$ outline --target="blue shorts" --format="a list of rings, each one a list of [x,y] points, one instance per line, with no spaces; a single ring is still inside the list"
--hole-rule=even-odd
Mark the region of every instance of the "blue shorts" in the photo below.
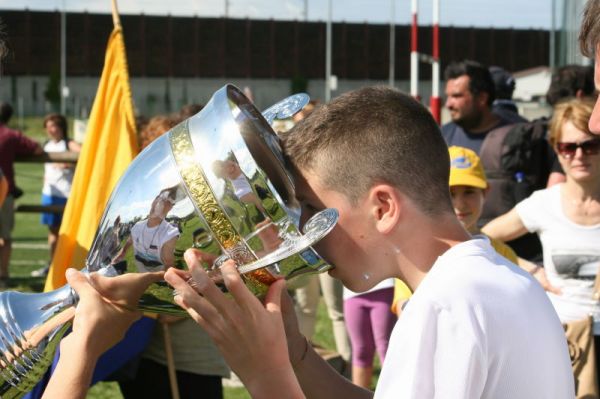
[[[62,219],[62,213],[51,213],[43,212],[41,218],[41,223],[53,227],[59,227],[61,223]],[[63,197],[52,196],[42,194],[41,205],[65,205],[68,199]]]

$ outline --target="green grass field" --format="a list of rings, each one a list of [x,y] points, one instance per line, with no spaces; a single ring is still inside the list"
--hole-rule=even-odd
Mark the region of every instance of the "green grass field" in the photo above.
[[[21,291],[38,292],[43,290],[44,279],[29,277],[32,271],[45,265],[50,260],[46,242],[47,234],[46,227],[40,224],[40,215],[33,213],[17,213],[15,227],[13,234],[13,251],[10,268],[11,279],[9,289]],[[43,164],[17,163],[15,165],[17,185],[24,190],[24,195],[18,199],[17,204],[39,204],[40,200],[43,174]],[[330,323],[323,303],[320,303],[318,311],[318,319],[314,341],[323,347],[331,349],[335,347]],[[95,399],[122,399],[117,383],[99,383],[91,389],[87,397]],[[45,135],[41,126],[42,122],[41,118],[30,118],[25,120],[25,133],[41,142],[44,140]],[[250,397],[244,388],[225,388],[225,399],[241,399]]]

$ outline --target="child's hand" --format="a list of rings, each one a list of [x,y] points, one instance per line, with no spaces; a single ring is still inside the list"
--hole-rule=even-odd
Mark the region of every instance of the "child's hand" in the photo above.
[[[285,283],[282,279],[271,285],[263,304],[247,288],[237,270],[235,263],[231,260],[226,261],[220,268],[224,283],[233,298],[229,298],[215,285],[201,265],[201,257],[195,249],[186,250],[185,259],[195,283],[193,288],[186,281],[182,272],[171,268],[165,273],[165,280],[171,284],[178,293],[175,300],[211,337],[223,355],[226,361],[245,384],[250,392],[260,396],[259,392],[265,389],[269,390],[273,388],[273,380],[295,380],[289,358],[281,310],[281,299]]]
[[[137,309],[137,303],[141,295],[149,285],[162,279],[162,273],[133,273],[115,277],[106,277],[93,273],[87,277],[82,273],[73,269],[68,269],[66,275],[68,282],[77,293],[80,299],[75,311],[72,335],[86,343],[87,349],[94,355],[98,356],[120,341],[132,323],[139,319],[141,314]]]

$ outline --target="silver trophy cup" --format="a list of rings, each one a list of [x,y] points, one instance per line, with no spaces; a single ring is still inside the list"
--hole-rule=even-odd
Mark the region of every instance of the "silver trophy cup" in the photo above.
[[[235,260],[247,286],[257,296],[262,296],[276,279],[285,278],[293,288],[297,276],[326,271],[331,267],[311,248],[334,227],[338,216],[336,210],[328,209],[315,215],[299,230],[299,206],[295,199],[293,182],[285,166],[278,139],[270,126],[273,119],[290,117],[308,102],[307,95],[296,95],[282,101],[261,114],[236,86],[227,85],[215,93],[203,110],[175,127],[146,148],[131,164],[114,190],[103,215],[85,265],[88,272],[98,272],[108,276],[163,270],[170,267],[186,269],[183,254],[187,248],[198,248],[211,277],[220,285],[219,265],[227,259]],[[0,398],[18,398],[31,390],[51,364],[58,343],[69,327],[77,297],[68,285],[52,292],[36,294],[0,292]],[[173,302],[173,288],[164,282],[151,284],[139,302],[140,310],[184,316],[188,315]]]

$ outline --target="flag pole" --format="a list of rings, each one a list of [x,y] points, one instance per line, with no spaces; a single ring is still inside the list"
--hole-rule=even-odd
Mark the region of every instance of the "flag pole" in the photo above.
[[[163,334],[166,357],[167,357],[167,367],[170,385],[171,391],[172,399],[180,399],[175,365],[173,352],[172,348],[170,331],[169,326],[167,323],[158,322],[162,325],[163,330]]]
[[[111,0],[111,7],[112,11],[113,21],[114,28],[121,28],[121,24],[117,5],[117,0]]]
[[[171,341],[171,337],[169,327],[166,323],[161,323],[163,328],[165,350],[167,358],[167,366],[170,385],[172,398],[175,399],[180,399],[176,373],[176,371]],[[121,29],[121,24],[117,4],[117,0],[111,0],[113,23],[115,29]]]

